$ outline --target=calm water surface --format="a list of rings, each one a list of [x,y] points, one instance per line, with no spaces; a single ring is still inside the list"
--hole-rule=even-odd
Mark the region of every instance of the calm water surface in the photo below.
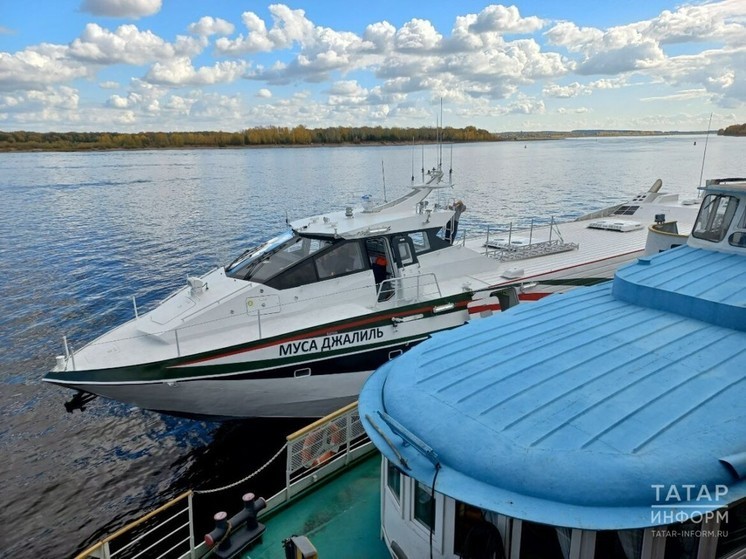
[[[358,203],[363,193],[383,199],[383,161],[388,199],[406,192],[414,163],[418,177],[423,151],[406,147],[323,148],[0,154],[0,305],[0,497],[0,557],[66,557],[157,503],[188,488],[220,485],[250,474],[282,445],[285,435],[300,425],[296,422],[247,421],[217,424],[171,418],[98,399],[89,404],[84,412],[66,413],[62,404],[72,393],[39,382],[62,349],[63,334],[76,348],[132,316],[131,297],[136,296],[140,310],[147,310],[185,282],[185,277],[225,263],[246,248],[285,228],[285,221]],[[467,232],[491,223],[526,222],[532,215],[567,219],[626,199],[661,178],[665,190],[693,194],[699,182],[705,137],[669,137],[459,145],[452,149],[455,189],[449,196],[461,197],[469,207],[461,223]],[[703,177],[742,176],[746,139],[710,137]],[[268,497],[283,475],[275,470],[258,479],[250,489]],[[425,167],[435,164],[435,148],[424,148]],[[447,169],[452,152],[446,147],[443,153]]]

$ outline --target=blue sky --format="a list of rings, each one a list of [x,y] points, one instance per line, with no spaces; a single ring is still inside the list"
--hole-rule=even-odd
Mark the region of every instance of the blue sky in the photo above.
[[[704,130],[712,113],[713,129],[746,121],[746,0],[703,1],[679,4],[660,0],[604,2],[531,0],[502,4],[464,0],[457,2],[391,1],[299,1],[273,4],[254,1],[126,0],[43,0],[27,3],[4,1],[0,7],[0,130],[69,131],[234,130],[267,125],[321,127],[341,125],[421,126],[434,124],[438,103],[443,99],[445,125],[474,125],[491,131],[601,129]]]

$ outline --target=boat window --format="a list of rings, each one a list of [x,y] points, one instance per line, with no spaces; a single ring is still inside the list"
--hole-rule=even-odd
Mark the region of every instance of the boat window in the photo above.
[[[313,260],[309,259],[294,266],[266,282],[266,285],[279,290],[288,289],[316,282],[318,280],[315,266]]]
[[[468,504],[456,501],[456,510],[454,530],[454,554],[459,557],[484,557],[497,558],[504,557],[503,539],[497,525],[485,519],[485,514],[481,509]]]
[[[528,521],[523,521],[522,525],[520,541],[520,559],[533,559],[539,557],[543,559],[568,559],[569,555],[572,530],[568,528],[546,525]]]
[[[227,275],[239,279],[244,279],[247,269],[267,255],[280,247],[288,241],[293,238],[293,231],[287,231],[271,239],[260,245],[246,251],[225,268]]]
[[[316,267],[319,279],[322,280],[368,269],[363,258],[363,253],[359,241],[347,241],[340,244],[316,258]]]
[[[720,536],[718,541],[716,555],[718,559],[725,558],[735,551],[746,547],[746,499],[737,505],[727,508],[727,515],[721,521],[719,529]]]
[[[415,480],[414,511],[414,518],[426,526],[430,530],[435,530],[435,501],[434,497],[431,493],[431,489]]]
[[[386,471],[387,486],[398,502],[401,502],[401,474],[398,468],[393,463],[386,459],[387,470]]]
[[[700,522],[687,521],[676,525],[674,530],[671,530],[671,534],[666,538],[664,559],[696,559],[698,554],[699,542],[699,536],[702,532],[702,526]]]
[[[405,238],[401,237],[396,237],[395,242],[395,249],[397,252],[398,258],[401,266],[406,266],[414,263],[414,256],[411,250],[410,245]]]
[[[263,283],[307,257],[331,245],[331,241],[320,239],[298,236],[290,232],[269,241],[233,263],[226,268],[226,276]]]
[[[746,248],[746,231],[736,231],[730,235],[728,240],[730,245],[735,247]]]
[[[600,531],[596,531],[596,541],[594,558],[598,559],[640,559],[642,551],[643,530],[639,529],[638,530]]]
[[[693,237],[713,242],[718,242],[722,241],[726,234],[730,225],[738,205],[738,198],[732,196],[721,194],[711,194],[706,196],[702,204],[692,232]]]
[[[429,240],[427,236],[424,231],[420,231],[414,232],[407,233],[411,239],[416,253],[419,254],[430,250],[430,245]]]

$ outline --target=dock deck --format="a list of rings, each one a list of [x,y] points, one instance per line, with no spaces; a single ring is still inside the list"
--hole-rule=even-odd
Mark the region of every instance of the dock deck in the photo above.
[[[376,452],[341,473],[320,487],[314,489],[261,519],[267,528],[261,543],[255,546],[243,555],[243,559],[273,559],[284,557],[282,541],[293,535],[306,535],[317,549],[319,557],[355,557],[361,559],[387,559],[391,557],[380,535],[380,455]]]

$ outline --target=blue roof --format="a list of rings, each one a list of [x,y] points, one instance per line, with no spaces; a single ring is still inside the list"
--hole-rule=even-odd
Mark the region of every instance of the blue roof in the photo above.
[[[671,282],[680,282],[682,293],[706,299],[730,316],[742,316],[746,294],[742,279],[737,293],[723,293],[713,283],[733,265],[744,265],[725,258],[719,269],[714,254],[709,273],[689,263],[662,277],[662,270],[699,249],[683,247],[650,258],[649,263],[631,265],[618,275],[626,299],[635,301],[634,275],[640,273],[637,305],[613,296],[611,283],[553,296],[437,335],[380,368],[367,382],[360,396],[361,417],[372,419],[412,468],[405,472],[425,483],[432,484],[434,464],[390,429],[384,418],[390,417],[434,450],[441,467],[435,489],[456,499],[511,516],[549,524],[589,529],[624,529],[672,523],[669,516],[653,516],[651,506],[666,507],[665,512],[702,504],[702,512],[737,501],[746,495],[746,329],[726,327],[673,312],[680,305],[669,300]],[[365,418],[365,428],[379,449],[397,464],[397,455]],[[671,486],[697,485],[688,502],[665,500]],[[706,504],[699,493],[700,484],[707,484],[714,499],[716,485],[727,486],[727,493]]]

